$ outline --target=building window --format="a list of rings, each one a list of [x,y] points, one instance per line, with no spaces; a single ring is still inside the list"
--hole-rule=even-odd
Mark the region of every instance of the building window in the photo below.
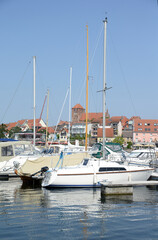
[[[138,133],[136,133],[136,136],[138,136]]]
[[[145,142],[145,138],[143,138],[143,142]]]
[[[155,126],[158,124],[154,123],[154,127]]]
[[[141,126],[142,124],[143,123],[138,123],[138,126]]]
[[[147,126],[147,123],[145,123],[145,126]]]
[[[138,131],[142,131],[142,128],[138,128]]]

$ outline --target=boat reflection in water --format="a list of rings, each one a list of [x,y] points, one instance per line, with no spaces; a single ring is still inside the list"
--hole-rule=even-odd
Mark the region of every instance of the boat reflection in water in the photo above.
[[[139,230],[143,228],[143,234],[150,234],[148,239],[152,239],[151,235],[157,228],[157,218],[158,190],[145,187],[135,187],[133,195],[127,196],[111,196],[101,197],[101,190],[99,189],[86,188],[78,189],[71,188],[63,189],[53,189],[49,190],[44,188],[23,188],[21,180],[16,178],[5,182],[0,182],[0,220],[1,224],[0,229],[0,239],[8,239],[8,234],[12,235],[14,240],[19,235],[24,237],[21,239],[45,239],[53,237],[56,239],[76,239],[76,232],[79,239],[95,239],[108,237],[108,239],[115,238],[118,233],[122,234],[126,234],[127,238],[130,237],[130,231],[134,231],[136,236]],[[147,215],[150,219],[152,226],[152,231],[148,231],[151,233],[144,232],[147,228],[144,225]],[[116,225],[114,230],[113,223]]]
[[[21,180],[17,178],[7,181],[0,181],[0,201],[1,203],[5,201],[10,202],[14,202],[18,199],[20,199],[22,204],[31,205],[29,204],[37,205],[41,205],[41,202],[43,207],[54,208],[59,207],[66,208],[76,206],[87,206],[88,210],[89,208],[95,209],[94,205],[98,206],[101,203],[107,203],[107,202],[112,204],[124,202],[122,203],[131,203],[135,201],[138,202],[142,201],[144,202],[153,201],[157,201],[158,190],[157,186],[143,187],[135,187],[134,190],[133,195],[105,196],[101,195],[101,190],[96,188],[74,188],[46,189],[41,187],[37,188],[27,187],[29,188],[24,187]]]

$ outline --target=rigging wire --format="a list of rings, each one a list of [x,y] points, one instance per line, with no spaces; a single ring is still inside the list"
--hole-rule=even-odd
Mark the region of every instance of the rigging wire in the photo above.
[[[121,63],[117,52],[115,47],[111,32],[110,33],[110,29],[109,31],[110,35],[112,44],[117,58],[120,68],[123,80],[125,84],[129,97],[130,100],[132,105],[135,116],[137,115],[137,114],[134,104],[130,91],[128,87],[128,86],[125,76]]]
[[[103,31],[103,26],[101,26],[101,29],[98,35],[97,42],[96,40],[96,45],[94,49],[93,54],[92,54],[89,66],[89,70],[91,67],[92,63],[95,56],[96,51],[98,47],[99,42]],[[79,102],[80,102],[82,94],[83,94],[83,90],[85,89],[86,81],[86,73],[84,73],[84,77],[85,75],[83,82],[81,92],[79,98]]]
[[[13,96],[12,96],[10,101],[4,113],[2,119],[1,117],[1,121],[2,123],[10,107],[17,92],[22,82],[23,81],[27,71],[28,71],[28,69],[31,63],[31,59],[28,63],[26,68],[21,78],[20,79],[20,80],[16,88],[14,94],[13,92]]]
[[[57,127],[59,123],[63,110],[63,109],[65,105],[66,100],[70,89],[68,88],[64,101],[60,114],[56,125],[55,132],[53,133],[56,133]]]

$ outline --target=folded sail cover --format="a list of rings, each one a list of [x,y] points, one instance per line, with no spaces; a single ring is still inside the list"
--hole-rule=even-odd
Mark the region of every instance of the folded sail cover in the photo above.
[[[55,168],[56,165],[59,159],[59,155],[55,156],[48,156],[50,157],[44,156],[39,158],[35,160],[27,160],[19,170],[18,168],[18,175],[23,176],[21,175],[28,176],[29,176],[40,170],[41,170],[42,167],[47,166],[50,168]],[[63,166],[72,166],[80,164],[83,159],[87,157],[91,157],[86,153],[74,153],[76,154],[65,155],[63,159]]]

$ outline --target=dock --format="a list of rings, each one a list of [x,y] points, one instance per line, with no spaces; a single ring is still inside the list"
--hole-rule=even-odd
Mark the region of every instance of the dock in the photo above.
[[[104,195],[124,195],[133,194],[133,189],[134,187],[145,186],[158,186],[158,181],[154,181],[156,180],[152,181],[136,181],[118,182],[111,182],[105,181],[101,182],[101,194]]]
[[[9,174],[8,174],[4,172],[0,172],[0,180],[3,181],[9,180]]]

